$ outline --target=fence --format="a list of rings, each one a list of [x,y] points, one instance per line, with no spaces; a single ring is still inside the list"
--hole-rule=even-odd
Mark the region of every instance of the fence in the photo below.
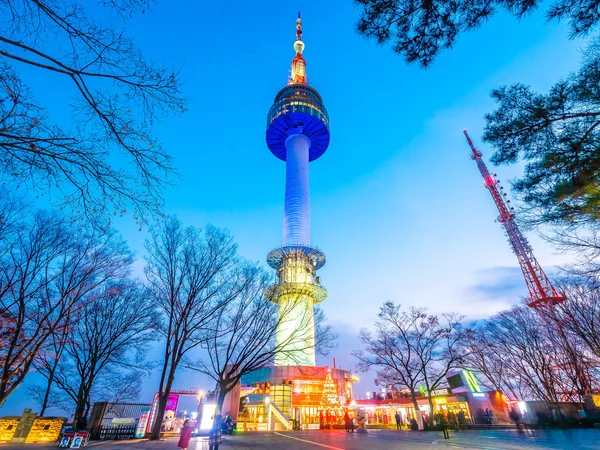
[[[130,439],[134,438],[138,421],[143,411],[150,408],[150,404],[132,403],[119,403],[97,402],[93,406],[88,425],[91,440],[113,440]]]

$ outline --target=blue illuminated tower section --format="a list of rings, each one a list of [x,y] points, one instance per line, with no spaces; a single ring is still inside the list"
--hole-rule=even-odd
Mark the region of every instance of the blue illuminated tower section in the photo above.
[[[324,301],[328,293],[320,284],[316,271],[325,265],[325,255],[311,244],[310,221],[309,164],[320,157],[328,148],[330,137],[328,115],[318,92],[306,82],[306,63],[303,56],[305,46],[302,40],[302,21],[299,13],[296,25],[295,57],[292,62],[291,75],[287,86],[279,91],[268,113],[266,139],[270,151],[277,157],[286,162],[286,176],[282,246],[270,252],[267,258],[268,264],[278,273],[278,283],[266,290],[265,296],[279,306],[279,325],[277,331],[277,344],[281,349],[275,357],[275,366],[315,366],[313,304]]]

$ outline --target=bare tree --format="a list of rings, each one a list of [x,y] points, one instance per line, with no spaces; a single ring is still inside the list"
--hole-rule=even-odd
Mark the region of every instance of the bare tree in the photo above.
[[[200,346],[206,339],[207,330],[214,328],[214,319],[223,307],[238,295],[237,290],[231,288],[238,278],[237,249],[232,237],[226,232],[212,226],[207,226],[203,232],[199,229],[191,227],[185,228],[176,217],[168,217],[152,234],[145,247],[148,251],[146,273],[157,306],[163,315],[157,329],[162,336],[165,344],[158,391],[158,406],[155,422],[152,426],[152,439],[158,439],[168,396],[171,391],[177,370],[184,357],[192,350]]]
[[[484,331],[493,353],[503,360],[508,376],[512,378],[518,398],[532,400],[558,401],[559,385],[559,374],[557,368],[559,361],[556,350],[538,321],[536,313],[531,308],[524,306],[514,306],[511,310],[501,312],[487,320],[484,325]]]
[[[69,207],[74,218],[86,219],[105,227],[113,214],[124,214],[130,208],[136,220],[141,221],[161,208],[161,191],[173,171],[170,158],[150,132],[154,122],[170,112],[183,113],[185,102],[179,91],[178,74],[172,70],[146,61],[130,39],[118,28],[128,16],[148,9],[150,0],[116,0],[100,2],[108,16],[102,23],[86,12],[83,3],[64,0],[0,0],[0,57],[0,149],[0,170],[6,183],[16,186],[23,184],[40,194],[49,194],[52,201],[59,207]],[[27,76],[47,79],[49,83],[64,80],[71,89],[64,90],[64,104],[71,104],[71,123],[55,123],[44,106],[39,103],[27,84]]]
[[[85,307],[73,318],[66,342],[64,353],[54,374],[54,382],[71,400],[75,405],[74,422],[83,428],[92,403],[92,396],[103,379],[115,384],[118,379],[125,379],[132,370],[137,373],[144,366],[143,359],[148,343],[153,339],[151,335],[157,320],[155,306],[151,300],[148,290],[139,283],[131,280],[117,280],[91,292],[85,298]],[[42,374],[49,378],[50,372],[43,369]]]
[[[481,326],[472,326],[473,332],[468,335],[465,343],[468,349],[465,361],[465,365],[476,372],[481,375],[481,381],[484,386],[490,389],[502,391],[513,398],[519,398],[518,390],[515,385],[515,380],[510,376],[509,361],[502,347],[496,345],[490,340],[490,336],[485,331],[485,327]]]
[[[136,401],[139,397],[142,385],[141,380],[143,376],[148,374],[145,370],[130,370],[128,371],[108,371],[100,378],[94,393],[95,399],[91,402],[100,401],[105,401],[109,403],[130,402]]]
[[[600,282],[594,277],[583,277],[575,276],[559,280],[558,287],[564,291],[567,300],[557,305],[554,309],[553,314],[553,318],[560,321],[561,325],[570,333],[575,336],[587,345],[588,352],[600,361]]]
[[[19,224],[11,239],[1,242],[2,246],[9,246],[9,250],[4,250],[0,259],[0,316],[5,324],[4,332],[9,336],[0,349],[0,406],[23,381],[41,351],[45,349],[52,335],[63,332],[67,317],[76,313],[83,305],[86,294],[109,279],[123,275],[128,271],[132,260],[131,254],[123,242],[116,234],[97,231],[76,230],[57,214],[37,212],[31,220]]]
[[[477,325],[476,330],[468,339],[469,354],[467,358],[468,365],[482,376],[484,384],[503,391],[514,397],[526,400],[565,401],[582,401],[583,396],[598,385],[599,359],[592,349],[594,338],[587,333],[596,326],[587,297],[589,293],[584,289],[578,291],[585,299],[575,297],[576,288],[567,293],[567,300],[559,305],[538,308],[534,310],[524,305],[497,314]],[[564,280],[561,287],[566,292]]]
[[[42,386],[37,384],[27,385],[27,392],[30,398],[31,398],[39,405],[44,405],[44,413],[42,413],[40,408],[40,416],[44,415],[48,409],[60,410],[70,414],[72,411],[72,403],[69,398],[66,397],[63,392],[57,389],[53,382],[49,390],[47,385]]]
[[[67,343],[70,338],[71,332],[70,325],[72,321],[72,315],[65,317],[65,322],[61,327],[60,332],[54,333],[50,336],[48,343],[39,353],[37,357],[34,361],[33,368],[39,373],[43,375],[46,380],[45,387],[33,386],[29,388],[33,395],[39,400],[40,408],[40,416],[44,415],[48,407],[54,407],[64,405],[60,398],[52,391],[55,383],[55,377]]]
[[[391,302],[386,302],[380,309],[373,333],[366,329],[362,329],[359,336],[365,350],[354,351],[353,355],[359,360],[358,370],[367,371],[372,368],[377,369],[377,382],[396,387],[406,386],[411,392],[411,396],[415,410],[419,411],[417,396],[419,385],[423,384],[428,393],[439,387],[448,372],[460,366],[466,353],[461,344],[468,331],[463,329],[460,323],[463,318],[455,314],[445,314],[441,318],[426,313],[426,308],[418,308],[412,307],[406,310]],[[429,395],[430,408],[433,412],[432,399]],[[432,424],[433,414],[429,418]]]
[[[576,226],[563,227],[559,226],[552,228],[550,233],[542,234],[542,237],[552,244],[556,249],[573,256],[573,263],[565,268],[567,272],[566,278],[572,279],[577,278],[581,280],[587,279],[588,281],[596,279],[600,276],[600,265],[598,261],[600,257],[600,235],[598,231],[598,227],[594,224],[579,224]]]
[[[221,411],[225,397],[240,381],[243,376],[260,368],[273,364],[276,355],[283,354],[293,360],[305,351],[312,350],[313,345],[322,353],[328,351],[336,337],[329,326],[324,323],[325,317],[321,309],[313,315],[312,311],[306,310],[298,317],[298,303],[306,300],[300,297],[291,299],[279,305],[272,302],[264,296],[265,289],[272,279],[257,265],[240,261],[242,268],[239,272],[239,278],[231,288],[237,290],[237,295],[213,318],[211,327],[206,334],[206,342],[202,345],[207,351],[206,357],[198,361],[185,363],[185,367],[207,375],[216,382],[218,395],[216,399],[217,409]],[[276,340],[277,330],[292,318],[296,327],[286,339]],[[313,342],[313,324],[316,330]]]

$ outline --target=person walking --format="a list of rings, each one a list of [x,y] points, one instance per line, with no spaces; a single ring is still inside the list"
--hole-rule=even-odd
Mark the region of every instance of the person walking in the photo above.
[[[439,422],[439,426],[443,433],[444,438],[445,440],[449,439],[448,422],[445,416],[446,415],[440,414]]]
[[[402,419],[398,411],[397,411],[395,415],[395,419],[397,428],[397,430],[400,430],[401,429],[401,425]]]
[[[465,413],[461,410],[458,414],[457,417],[458,421],[459,429],[464,430],[466,431],[467,427],[467,422]]]
[[[220,414],[216,414],[214,418],[213,426],[210,432],[209,439],[209,450],[219,450],[219,445],[222,441],[221,427],[222,417]]]
[[[177,446],[183,450],[187,450],[192,436],[193,428],[190,423],[190,419],[185,419],[182,426],[180,433],[180,438]]]
[[[347,410],[346,410],[344,415],[345,429],[346,432],[350,432],[351,424],[351,419]]]

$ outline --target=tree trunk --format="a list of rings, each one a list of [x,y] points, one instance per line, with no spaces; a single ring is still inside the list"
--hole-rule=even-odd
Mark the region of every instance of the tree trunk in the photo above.
[[[415,408],[415,415],[414,419],[418,422],[418,428],[419,430],[423,429],[421,428],[423,423],[422,414],[420,410],[419,406],[414,389],[412,389],[411,392],[411,396],[414,408]],[[411,430],[412,428],[412,423],[411,425]]]
[[[165,413],[166,405],[169,396],[172,389],[172,385],[174,380],[175,375],[175,371],[177,366],[172,362],[169,368],[169,372],[167,378],[167,382],[165,388],[162,393],[159,393],[159,397],[158,406],[156,414],[155,421],[152,427],[152,431],[151,440],[156,440],[160,439],[161,427],[163,418]]]
[[[48,404],[50,391],[51,389],[53,378],[53,373],[51,373],[48,378],[47,386],[46,389],[42,403],[40,412],[40,416],[44,416],[45,412],[46,409]]]
[[[428,398],[429,406],[430,406],[429,423],[430,426],[433,426],[434,420],[434,413],[435,413],[432,399],[431,394],[430,394]]]
[[[158,405],[155,417],[155,420],[152,426],[152,431],[151,440],[158,440],[160,437],[162,422],[164,415],[166,407],[167,400],[170,393],[170,389],[166,389],[161,395],[159,392],[158,401]]]
[[[78,393],[75,411],[73,421],[77,429],[83,429],[87,426],[86,413],[86,409],[87,397],[89,394],[83,386],[81,386]]]
[[[0,406],[1,408],[6,400],[7,396],[5,395],[6,383],[3,377],[1,380],[0,378]],[[0,373],[1,374],[4,376],[4,374],[1,370]]]
[[[419,411],[419,407],[418,402],[416,398],[416,396],[413,391],[411,395],[411,396],[414,408],[415,408],[415,414],[418,409]]]
[[[54,375],[56,371],[58,364],[61,353],[62,355],[62,350],[56,354],[57,356],[53,363],[51,368],[48,373],[48,380],[46,389],[43,401],[41,407],[40,416],[44,416],[45,411],[47,408],[50,393],[51,389],[54,379]]]
[[[151,440],[156,440],[160,439],[161,428],[162,422],[165,412],[167,400],[171,392],[177,368],[183,354],[179,355],[179,343],[175,342],[174,347],[170,354],[167,352],[161,373],[161,381],[159,385],[159,392],[158,407],[156,412],[155,421],[152,427],[152,431]],[[166,377],[166,382],[163,390],[163,383]],[[166,343],[167,347],[169,346],[169,342]]]
[[[219,384],[219,393],[218,395],[216,409],[219,414],[223,414],[223,406],[224,400],[228,392],[226,388],[226,384],[224,385]]]

